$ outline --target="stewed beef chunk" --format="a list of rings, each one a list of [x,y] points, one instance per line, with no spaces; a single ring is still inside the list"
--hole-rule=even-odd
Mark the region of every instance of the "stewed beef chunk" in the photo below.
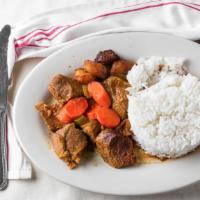
[[[56,154],[59,156],[60,154],[63,155],[62,158],[67,164],[70,167],[68,168],[73,168],[77,166],[80,162],[81,158],[81,155],[83,151],[87,145],[88,144],[86,135],[81,130],[76,128],[74,123],[71,123],[66,125],[61,129],[59,130],[55,133],[53,134],[58,134],[61,139],[61,144],[64,138],[65,144],[64,142],[64,155],[62,151]],[[54,146],[54,150],[58,149],[58,147]],[[56,136],[53,136],[53,140],[54,138]]]
[[[58,134],[54,133],[53,132],[50,136],[52,146],[57,156],[61,159],[65,158],[67,155],[66,151],[65,138],[62,136]]]
[[[40,102],[35,106],[36,108],[39,112],[45,124],[48,128],[49,130],[53,132],[63,127],[65,125],[59,121],[55,116],[58,111],[59,109],[60,111],[60,105],[58,104],[48,105],[42,102]]]
[[[127,118],[127,115],[128,101],[126,88],[129,86],[128,82],[125,81],[118,77],[114,76],[111,76],[105,80],[104,83],[106,89],[109,93],[112,100],[112,109],[119,115],[121,119],[123,119]]]
[[[61,75],[59,74],[54,77],[48,87],[49,92],[52,94],[55,99],[61,103],[65,103],[70,99],[74,97],[77,97],[82,96],[82,87],[75,79]]]
[[[133,142],[129,137],[120,135],[121,134],[116,134],[114,130],[108,130],[110,129],[102,131],[96,138],[96,143],[97,149],[100,154],[105,162],[106,162],[110,165],[116,168],[121,168],[133,165],[135,161],[134,158]]]

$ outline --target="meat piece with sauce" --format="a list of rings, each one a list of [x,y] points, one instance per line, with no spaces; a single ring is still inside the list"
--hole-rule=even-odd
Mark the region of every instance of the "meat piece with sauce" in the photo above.
[[[88,144],[86,135],[81,130],[76,128],[74,124],[75,123],[71,123],[66,125],[61,129],[59,130],[55,133],[53,133],[51,137],[52,141],[53,147],[57,155],[65,161],[69,167],[69,168],[73,168],[77,166],[80,162],[81,158],[81,155],[83,151],[87,145]],[[64,144],[63,142],[64,140]]]
[[[57,101],[63,104],[65,103],[70,99],[74,97],[77,97],[82,96],[82,87],[77,81],[72,78],[68,77],[58,74],[52,80],[48,87],[49,92],[50,92]]]
[[[39,112],[45,124],[48,128],[49,130],[53,132],[63,127],[65,125],[62,123],[55,117],[57,112],[61,109],[60,105],[58,104],[48,105],[42,102],[40,102],[35,106],[36,108]]]
[[[133,142],[132,141],[129,137],[123,136],[119,134],[116,134],[114,130],[108,130],[110,129],[102,131],[96,138],[96,143],[97,149],[100,154],[105,162],[106,162],[113,167],[117,168],[121,168],[133,165],[135,163],[134,156]]]
[[[57,156],[61,159],[65,158],[67,154],[66,150],[65,139],[64,137],[58,134],[54,133],[53,132],[50,136],[52,146]]]
[[[121,79],[121,78],[114,76],[110,76],[109,78],[104,81],[104,84],[106,89],[109,93],[112,100],[112,109],[119,115],[121,119],[123,119],[127,118],[127,115],[128,101],[126,89],[129,85],[127,81]]]

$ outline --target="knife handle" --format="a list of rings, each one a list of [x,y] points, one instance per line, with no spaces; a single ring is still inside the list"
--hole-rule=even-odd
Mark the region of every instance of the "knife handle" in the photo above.
[[[4,190],[7,187],[8,183],[8,177],[7,166],[7,150],[6,133],[6,113],[5,111],[0,109],[0,141],[0,190]]]

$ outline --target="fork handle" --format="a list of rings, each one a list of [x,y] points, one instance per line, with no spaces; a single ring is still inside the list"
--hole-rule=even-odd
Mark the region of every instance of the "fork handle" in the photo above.
[[[7,150],[6,133],[6,112],[4,110],[0,110],[0,190],[3,190],[7,187],[8,183],[7,160]]]

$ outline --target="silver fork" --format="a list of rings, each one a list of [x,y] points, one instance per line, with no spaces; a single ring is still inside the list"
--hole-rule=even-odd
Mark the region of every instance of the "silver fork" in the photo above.
[[[6,120],[7,100],[8,80],[7,60],[7,52],[8,40],[10,33],[11,29],[9,25],[5,25],[0,33],[0,190],[2,190],[6,188],[8,184],[7,159],[7,153],[6,134]]]

